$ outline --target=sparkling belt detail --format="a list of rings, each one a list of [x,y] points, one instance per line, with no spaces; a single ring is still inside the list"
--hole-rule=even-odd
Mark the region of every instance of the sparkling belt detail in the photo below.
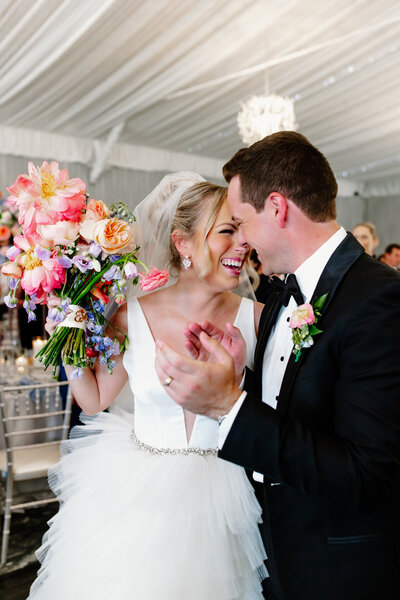
[[[156,448],[148,445],[139,440],[132,429],[131,438],[136,446],[142,450],[146,451],[153,454],[171,455],[175,455],[179,454],[184,455],[195,454],[204,456],[207,455],[213,455],[217,456],[218,449],[214,448],[193,448],[189,447],[185,448]]]

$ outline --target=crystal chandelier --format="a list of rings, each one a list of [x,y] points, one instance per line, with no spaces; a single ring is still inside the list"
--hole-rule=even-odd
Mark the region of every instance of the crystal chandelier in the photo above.
[[[237,116],[237,121],[240,134],[244,143],[249,145],[276,131],[289,130],[293,131],[297,129],[297,124],[295,120],[294,108],[291,100],[274,94],[259,96],[253,96],[248,100],[241,104],[242,107]]]

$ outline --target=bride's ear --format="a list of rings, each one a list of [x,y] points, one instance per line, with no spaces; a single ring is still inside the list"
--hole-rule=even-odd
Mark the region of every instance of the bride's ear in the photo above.
[[[183,257],[187,255],[191,254],[191,249],[190,244],[188,238],[184,235],[182,231],[177,229],[172,232],[171,236],[176,249],[181,256]]]

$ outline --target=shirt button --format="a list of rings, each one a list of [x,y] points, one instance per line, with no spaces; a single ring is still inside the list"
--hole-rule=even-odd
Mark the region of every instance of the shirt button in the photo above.
[[[280,359],[280,361],[284,361],[284,356],[281,356]]]

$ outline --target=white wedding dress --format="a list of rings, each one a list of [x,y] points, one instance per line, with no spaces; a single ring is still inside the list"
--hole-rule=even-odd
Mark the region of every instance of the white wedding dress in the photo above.
[[[128,305],[128,330],[130,345],[124,358],[135,400],[134,416],[101,413],[93,417],[84,417],[86,425],[75,428],[64,446],[62,459],[49,475],[49,482],[61,502],[60,510],[50,523],[37,555],[42,564],[28,600],[262,600],[261,581],[267,574],[263,563],[265,555],[258,529],[261,511],[248,478],[242,468],[218,458],[215,453],[218,424],[207,417],[197,415],[189,445],[187,441],[183,411],[168,395],[158,379],[154,367],[155,343],[139,302],[134,298]],[[243,297],[235,322],[246,338],[249,358],[253,356],[255,343],[253,303]]]

